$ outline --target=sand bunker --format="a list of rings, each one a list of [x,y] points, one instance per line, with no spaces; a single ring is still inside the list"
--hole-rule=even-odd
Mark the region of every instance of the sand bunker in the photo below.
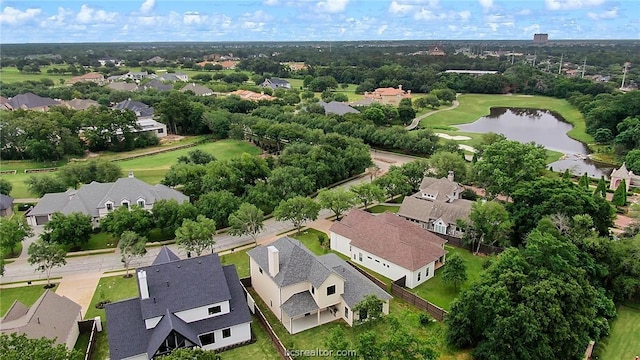
[[[459,141],[470,140],[471,138],[467,136],[453,136],[443,133],[435,133],[437,136],[445,139]]]

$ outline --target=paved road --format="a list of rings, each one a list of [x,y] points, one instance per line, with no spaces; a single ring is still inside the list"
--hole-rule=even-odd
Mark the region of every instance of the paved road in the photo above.
[[[66,277],[76,274],[101,273],[124,269],[118,251],[111,253],[74,257],[67,257],[67,265],[54,269],[50,272],[52,277]],[[27,261],[26,250],[29,244],[35,237],[25,242],[22,255],[12,263],[5,265],[5,275],[0,278],[0,285],[12,282],[34,280],[47,278],[42,272],[35,271],[33,266],[29,265]],[[391,165],[400,165],[415,160],[415,157],[381,151],[372,150],[371,155],[374,162],[385,173]],[[272,218],[264,221],[264,231],[259,235],[258,243],[267,243],[278,238],[281,233],[293,230],[291,223],[278,221]],[[215,237],[216,244],[213,250],[217,252],[253,243],[251,236],[235,237],[225,234],[220,234]],[[144,257],[133,260],[131,267],[147,266],[151,263],[159,251],[160,247],[152,247]],[[332,214],[328,211],[324,210],[320,213],[318,221],[307,225],[311,227],[317,226],[323,229],[328,229],[328,223],[324,219]],[[338,186],[344,188],[370,180],[368,176],[363,176]],[[181,257],[187,257],[185,253],[175,245],[168,246]],[[42,226],[35,230],[41,232]]]
[[[421,120],[427,117],[440,112],[445,111],[453,110],[459,106],[459,101],[455,100],[450,107],[443,109],[436,110],[428,112],[413,119],[410,125],[404,127],[408,130],[412,130],[418,127]]]

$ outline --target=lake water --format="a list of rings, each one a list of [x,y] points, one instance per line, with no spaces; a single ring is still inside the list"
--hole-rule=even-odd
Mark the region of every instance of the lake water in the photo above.
[[[461,131],[477,133],[485,133],[490,132],[501,133],[511,140],[516,140],[524,143],[532,141],[543,146],[548,149],[564,153],[563,159],[549,164],[555,171],[563,172],[567,169],[577,175],[582,175],[585,171],[591,177],[599,177],[610,173],[611,167],[595,163],[588,158],[588,150],[586,146],[568,136],[567,132],[572,129],[572,125],[566,122],[558,115],[547,110],[512,108],[491,108],[489,115],[481,118],[470,124],[456,125]]]

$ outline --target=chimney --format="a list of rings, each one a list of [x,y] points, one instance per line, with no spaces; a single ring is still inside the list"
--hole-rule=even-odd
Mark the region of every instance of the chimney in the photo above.
[[[142,270],[141,269],[138,273],[138,277],[140,288],[140,293],[141,299],[148,299],[149,297],[149,291],[147,281],[146,271]]]
[[[399,84],[398,87],[399,90],[402,90],[402,84]]]
[[[279,270],[279,252],[277,248],[273,246],[269,246],[267,247],[268,255],[268,260],[269,274],[273,277],[274,277],[278,274]]]
[[[133,171],[129,171],[128,176],[128,178],[134,178],[134,174]]]
[[[452,182],[454,181],[454,171],[451,171],[451,169],[448,173],[447,179]]]

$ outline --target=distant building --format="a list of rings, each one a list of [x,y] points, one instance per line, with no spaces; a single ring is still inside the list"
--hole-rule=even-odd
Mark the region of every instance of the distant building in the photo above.
[[[544,33],[536,33],[538,34],[534,34],[534,38],[533,40],[534,44],[547,44],[548,42],[548,34]]]
[[[275,78],[265,79],[264,82],[259,86],[270,88],[274,90],[279,88],[290,89],[291,89],[291,84],[286,80],[273,77]]]
[[[372,99],[376,102],[380,103],[384,105],[389,105],[398,106],[401,99],[406,98],[411,99],[411,91],[406,91],[402,89],[402,85],[399,85],[397,89],[391,87],[385,88],[376,88],[372,93],[366,92],[364,94],[364,99]]]
[[[434,46],[430,46],[428,52],[426,53],[430,56],[444,56],[447,54],[444,52],[444,48],[441,46],[438,45]]]
[[[101,85],[106,81],[104,75],[100,73],[94,72],[89,72],[91,73],[83,74],[84,75],[74,77],[68,81],[66,82],[69,84],[74,84],[80,82],[92,82]]]

